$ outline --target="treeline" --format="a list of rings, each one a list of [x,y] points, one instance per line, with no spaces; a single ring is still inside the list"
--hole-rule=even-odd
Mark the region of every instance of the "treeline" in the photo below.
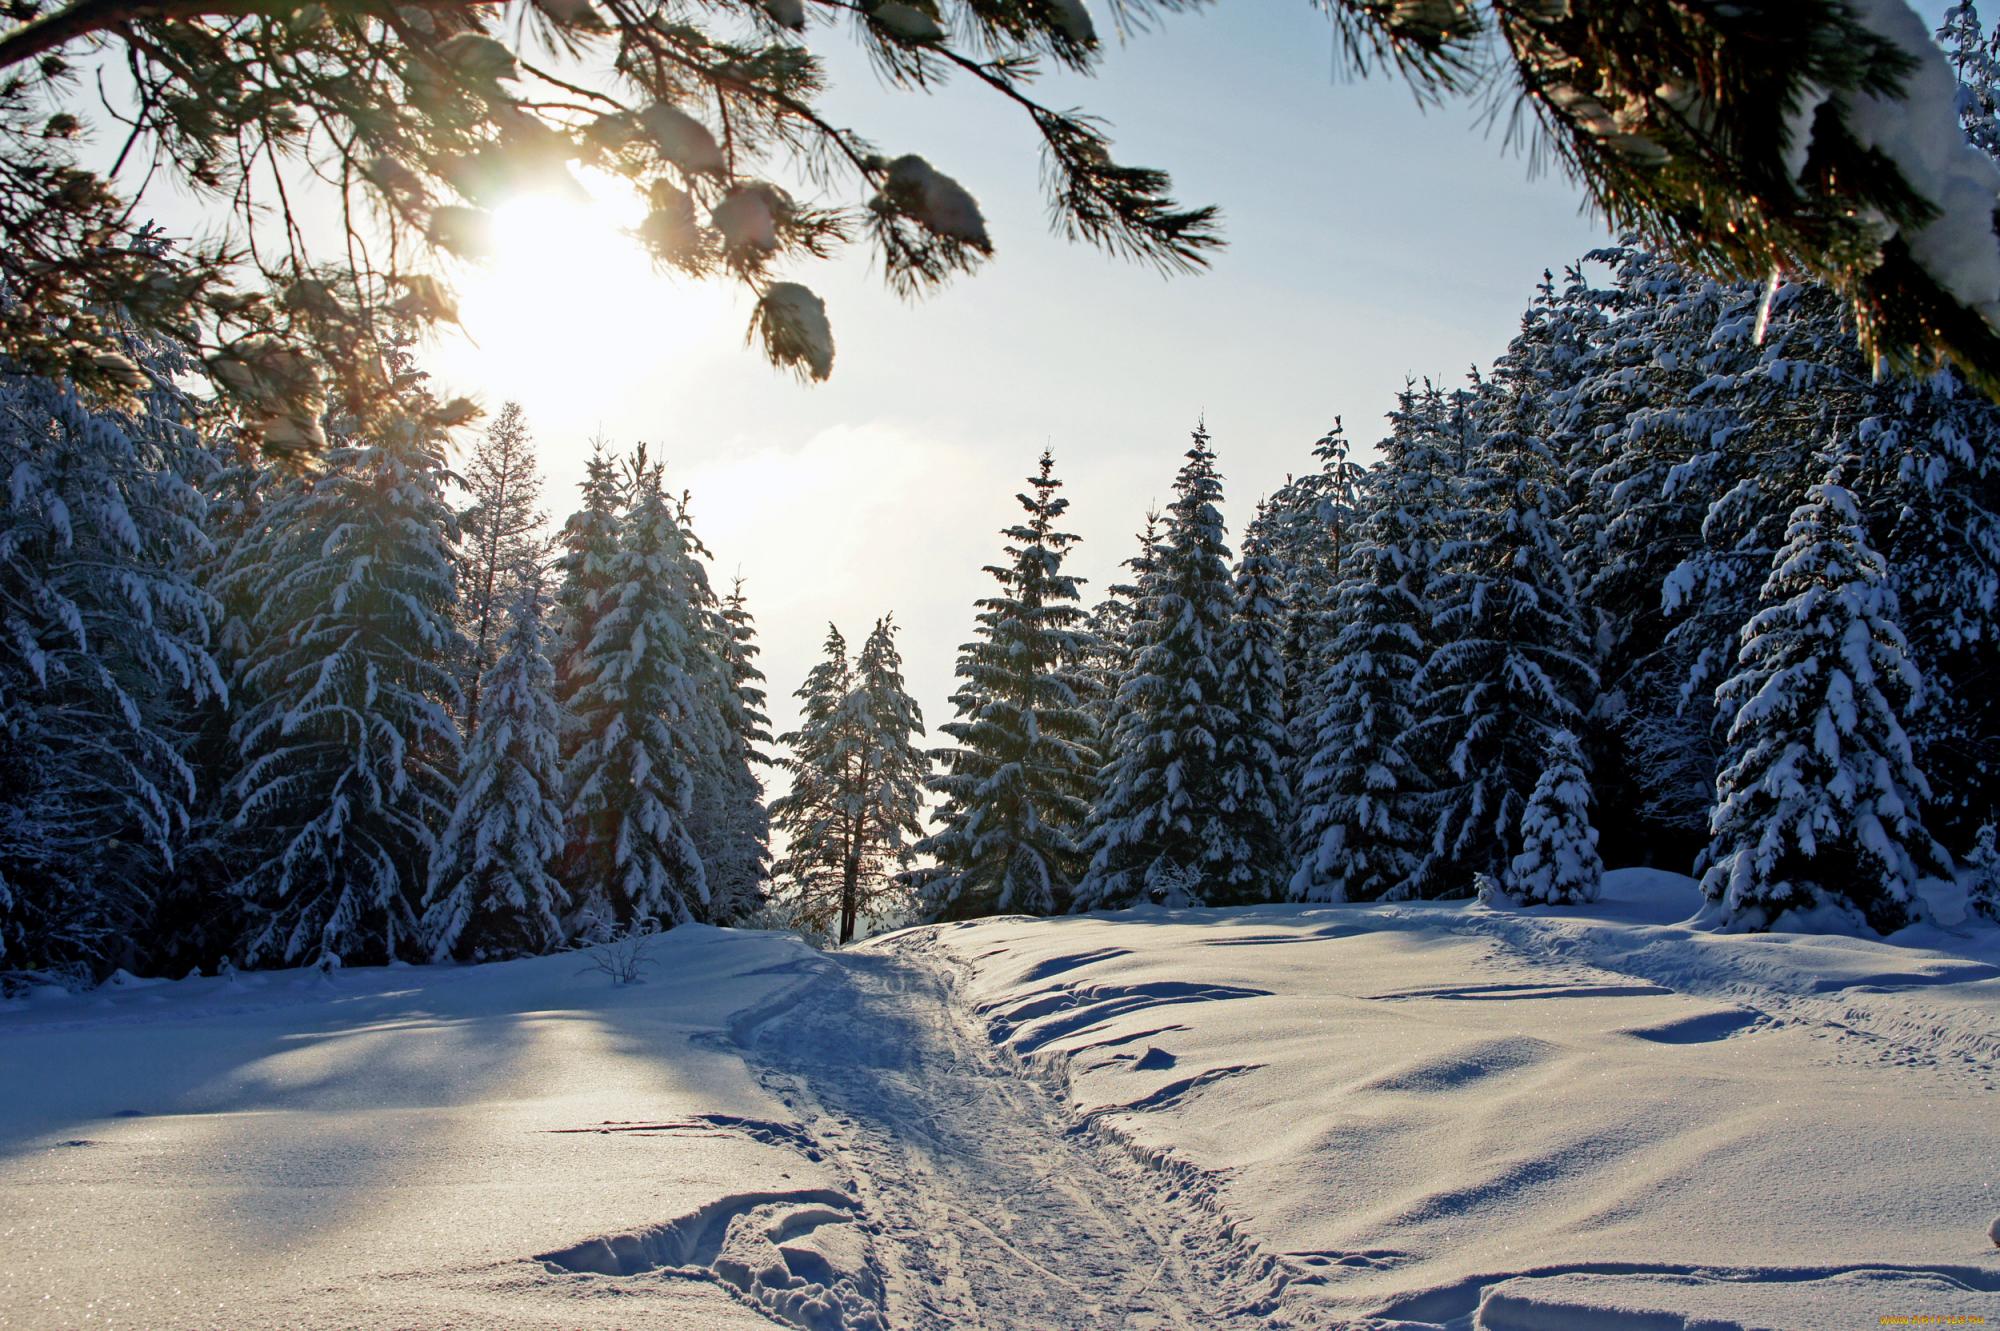
[[[1627,244],[1599,251],[1541,291],[1493,369],[1458,386],[1407,384],[1371,468],[1355,466],[1338,425],[1314,447],[1318,464],[1261,505],[1231,568],[1214,451],[1197,428],[1167,512],[1149,518],[1127,583],[1087,613],[1061,563],[1074,538],[1055,529],[1064,511],[1047,457],[966,649],[942,762],[940,827],[916,848],[936,862],[907,876],[935,918],[1177,902],[1409,899],[1505,892],[1527,903],[1592,901],[1604,859],[1695,869],[1721,926],[1901,927],[1919,910],[1916,882],[1967,868],[1978,908],[1999,911],[1992,836],[2000,787],[2000,408],[1946,371],[1925,379],[1881,378],[1861,355],[1833,294],[1809,283],[1718,283]]]
[[[1545,281],[1507,352],[1461,385],[1405,384],[1372,468],[1354,465],[1339,424],[1315,446],[1317,464],[1262,505],[1232,569],[1213,449],[1197,428],[1168,512],[1149,516],[1128,582],[1087,612],[1061,563],[1070,544],[1047,458],[964,653],[936,791],[940,825],[916,850],[935,862],[904,876],[933,918],[1170,902],[1406,899],[1504,892],[1529,903],[1593,900],[1604,860],[1693,868],[1717,925],[1897,928],[1919,913],[1918,881],[1959,873],[1977,911],[2000,916],[2000,408],[1952,373],[1894,378],[1866,359],[1834,293],[1775,273],[1767,284],[1720,282],[1624,243]],[[1939,35],[1958,77],[1967,139],[2000,155],[2000,57],[1969,5],[1955,7]]]
[[[120,966],[156,973],[201,967],[502,957],[550,950],[648,922],[741,922],[764,908],[768,831],[758,770],[768,741],[754,628],[741,587],[713,588],[687,506],[646,451],[591,458],[581,507],[549,541],[531,439],[517,406],[500,411],[459,477],[449,469],[439,407],[404,363],[394,412],[363,436],[326,417],[330,444],[307,465],[273,464],[195,426],[198,367],[175,347],[133,340],[132,400],[111,410],[56,380],[0,374],[0,472],[9,479],[0,519],[0,979],[73,981]]]

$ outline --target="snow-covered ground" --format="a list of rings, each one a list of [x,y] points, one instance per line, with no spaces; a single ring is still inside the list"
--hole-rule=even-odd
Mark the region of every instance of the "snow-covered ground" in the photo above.
[[[1201,1328],[1344,1326],[1632,1330],[1877,1327],[1885,1317],[2000,1316],[2000,1255],[1985,1231],[1999,1209],[2000,930],[1923,928],[1887,943],[1810,935],[1718,936],[1679,926],[1695,905],[1686,879],[1625,871],[1592,910],[1512,912],[1459,903],[1136,912],[917,928],[825,957],[784,936],[683,928],[655,943],[646,984],[618,988],[571,957],[480,967],[279,974],[129,988],[0,1009],[0,1327],[410,1327]]]

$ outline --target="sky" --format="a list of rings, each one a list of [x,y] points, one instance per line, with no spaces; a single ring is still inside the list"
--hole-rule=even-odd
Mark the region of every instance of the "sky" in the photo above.
[[[1031,126],[997,98],[969,85],[926,96],[884,91],[840,33],[814,34],[834,66],[828,111],[892,153],[917,151],[979,198],[997,247],[992,264],[917,304],[899,301],[870,269],[865,249],[793,272],[827,299],[838,348],[832,379],[810,387],[776,372],[744,340],[749,300],[730,289],[657,276],[615,231],[616,208],[577,212],[528,204],[502,217],[515,232],[496,270],[466,283],[463,337],[447,336],[425,358],[444,390],[524,405],[549,480],[544,499],[555,521],[570,510],[593,436],[624,448],[644,439],[693,497],[694,519],[724,582],[740,572],[757,618],[778,730],[796,719],[791,694],[818,656],[830,620],[857,643],[878,615],[895,613],[911,688],[932,728],[951,716],[952,667],[1027,477],[1045,445],[1055,452],[1089,601],[1115,576],[1150,503],[1165,503],[1191,428],[1205,418],[1227,482],[1232,533],[1289,472],[1311,466],[1310,446],[1339,415],[1365,457],[1406,375],[1454,377],[1503,350],[1540,276],[1607,239],[1567,180],[1531,169],[1469,101],[1423,111],[1397,80],[1335,80],[1327,20],[1303,2],[1179,15],[1109,51],[1098,78],[1048,79],[1040,95],[1111,120],[1118,159],[1170,169],[1180,200],[1220,205],[1229,246],[1205,274],[1169,277],[1049,234]]]

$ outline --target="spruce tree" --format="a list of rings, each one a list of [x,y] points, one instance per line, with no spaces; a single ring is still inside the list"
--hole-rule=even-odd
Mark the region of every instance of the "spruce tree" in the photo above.
[[[1301,764],[1296,858],[1288,894],[1295,900],[1338,901],[1378,899],[1412,877],[1432,830],[1420,806],[1429,779],[1405,744],[1416,721],[1414,679],[1429,654],[1434,614],[1427,593],[1449,513],[1455,511],[1456,476],[1446,449],[1444,402],[1437,389],[1406,386],[1391,417],[1392,429],[1361,498],[1363,516],[1329,609],[1319,617],[1331,632],[1315,694],[1319,708],[1303,727],[1310,741]]]
[[[222,585],[254,608],[234,730],[242,762],[229,786],[235,836],[247,870],[236,886],[251,914],[242,954],[247,961],[385,960],[422,956],[418,913],[437,839],[454,806],[460,738],[453,714],[462,702],[455,671],[466,649],[455,622],[454,518],[445,500],[442,440],[422,427],[414,376],[403,381],[413,403],[403,421],[332,451],[324,471],[283,483],[232,560]]]
[[[555,635],[554,662],[556,670],[558,699],[568,705],[584,681],[582,658],[595,635],[602,599],[612,580],[611,565],[617,554],[624,515],[616,464],[605,452],[603,441],[595,439],[582,486],[582,507],[567,518],[558,540],[561,551],[553,563],[558,579],[554,597],[553,627]]]
[[[856,660],[850,660],[843,636],[830,624],[824,660],[810,672],[797,694],[803,703],[800,728],[779,738],[793,753],[783,764],[792,776],[792,790],[771,805],[773,825],[785,838],[788,850],[773,872],[790,887],[792,915],[800,926],[842,944],[853,941],[861,920],[878,912],[901,888],[895,871],[906,866],[921,830],[922,791],[929,764],[913,741],[924,733],[919,709],[904,689],[892,618],[879,619]]]
[[[691,580],[686,534],[655,468],[640,467],[632,507],[623,519],[618,544],[602,567],[603,584],[569,626],[593,623],[592,636],[575,657],[575,689],[570,707],[576,718],[577,745],[566,766],[572,848],[568,877],[578,898],[574,933],[593,934],[650,923],[664,928],[693,920],[711,901],[705,870],[689,827],[704,732],[702,678],[710,667],[709,646],[689,625],[702,591]]]
[[[477,725],[482,679],[499,653],[498,641],[525,585],[539,580],[545,544],[540,534],[546,516],[538,509],[541,485],[532,439],[520,404],[509,400],[491,422],[464,468],[463,478],[472,503],[461,512],[459,624],[471,647],[466,686],[467,730]]]
[[[1234,638],[1234,601],[1221,511],[1222,487],[1205,427],[1195,429],[1152,568],[1143,579],[1132,639],[1134,662],[1119,691],[1117,716],[1085,843],[1093,858],[1075,897],[1078,910],[1125,906],[1173,884],[1197,899],[1227,895],[1231,881],[1233,841],[1223,812],[1222,745],[1240,724],[1224,690],[1222,671]]]
[[[566,845],[560,745],[564,716],[554,697],[554,670],[548,659],[541,589],[532,582],[517,590],[514,609],[497,639],[498,657],[481,678],[482,708],[467,745],[455,806],[441,836],[426,895],[425,934],[433,960],[456,956],[477,961],[547,953],[564,944],[563,918],[571,898],[554,874]]]
[[[1922,380],[1887,379],[1872,393],[1872,410],[1853,431],[1863,458],[1855,488],[1873,541],[1883,554],[1911,657],[1925,682],[1925,703],[1905,720],[1915,759],[1935,793],[1924,814],[1928,829],[1953,851],[1963,851],[2000,809],[2000,409],[1954,376],[1943,372]]]
[[[1228,839],[1224,852],[1228,865],[1216,904],[1272,900],[1279,895],[1289,871],[1286,837],[1292,822],[1290,730],[1286,722],[1286,626],[1280,571],[1260,537],[1248,536],[1234,579],[1235,615],[1220,683],[1234,725],[1223,737],[1220,759],[1221,815]]]
[[[1540,439],[1510,430],[1491,435],[1460,489],[1462,507],[1448,521],[1462,535],[1440,547],[1426,597],[1433,609],[1437,641],[1414,683],[1416,723],[1404,742],[1434,774],[1434,788],[1427,800],[1433,830],[1428,854],[1394,895],[1455,896],[1470,893],[1473,874],[1505,875],[1524,812],[1554,733],[1579,726],[1596,684],[1591,641],[1584,627],[1558,521],[1563,506],[1553,459]]]
[[[1142,530],[1136,535],[1138,550],[1121,565],[1132,573],[1132,582],[1110,584],[1106,598],[1092,607],[1087,622],[1089,632],[1084,669],[1091,682],[1089,709],[1093,725],[1096,765],[1100,770],[1108,758],[1109,743],[1117,728],[1119,693],[1135,661],[1134,643],[1143,611],[1143,587],[1156,565],[1162,519],[1156,510],[1148,509]]]
[[[1542,771],[1523,810],[1519,832],[1521,850],[1513,859],[1504,885],[1512,896],[1527,904],[1570,905],[1595,901],[1599,894],[1603,868],[1598,851],[1598,834],[1590,821],[1591,788],[1579,739],[1569,730],[1558,730],[1551,736]]]
[[[1911,920],[1917,879],[1945,862],[1922,823],[1928,784],[1913,762],[1904,722],[1921,700],[1920,681],[1896,622],[1897,603],[1881,558],[1866,544],[1860,510],[1849,490],[1831,481],[1812,486],[1792,515],[1787,538],[1763,587],[1761,608],[1743,629],[1737,671],[1717,691],[1718,704],[1729,718],[1727,762],[1719,778],[1703,887],[1717,923],[1729,928],[1770,929],[1785,912],[1831,906],[1886,933]]]
[[[1964,858],[1962,879],[1967,885],[1969,911],[1974,917],[2000,924],[2000,845],[1995,842],[2000,831],[1993,823],[1987,823],[1975,834],[1972,846]]]
[[[710,739],[702,751],[691,831],[703,861],[711,897],[706,919],[719,924],[734,924],[754,915],[763,907],[768,876],[770,822],[758,769],[771,765],[767,747],[772,741],[765,712],[764,673],[754,664],[759,648],[741,577],[736,579],[714,616],[713,713]]]
[[[1996,160],[2000,160],[2000,30],[1987,34],[1971,0],[1947,7],[1936,36],[1957,79],[1959,95],[1956,103],[1966,140]]]
[[[65,382],[0,371],[0,611],[0,973],[101,973],[117,965],[139,965],[157,932],[159,899],[182,852],[201,777],[185,759],[185,736],[199,710],[226,695],[225,680],[210,652],[214,603],[194,574],[206,550],[203,494],[219,468],[195,430],[193,406],[179,385],[192,361],[176,344],[126,337],[139,389],[129,409],[108,409]]]
[[[935,831],[914,848],[935,860],[935,868],[914,876],[930,918],[957,919],[1008,911],[1048,915],[1066,908],[1084,861],[1078,845],[1090,802],[1095,763],[1092,683],[1085,664],[1096,644],[1084,628],[1076,578],[1063,572],[1063,560],[1077,538],[1056,528],[1068,506],[1046,450],[1028,493],[1016,496],[1028,516],[1005,531],[1007,564],[986,567],[1001,589],[978,603],[976,639],[962,647],[957,665],[956,719],[939,728],[957,744],[932,755],[944,768],[928,784],[942,798]]]
[[[1305,763],[1314,745],[1313,727],[1324,701],[1315,690],[1326,665],[1325,652],[1337,627],[1328,618],[1350,560],[1358,529],[1365,470],[1351,460],[1342,422],[1338,419],[1312,447],[1318,470],[1288,480],[1262,507],[1246,531],[1246,548],[1254,537],[1265,549],[1279,574],[1278,602],[1284,625],[1281,647],[1284,675],[1282,713],[1287,729],[1288,758],[1284,777],[1294,792],[1303,787]],[[1297,829],[1288,829],[1288,837],[1297,840]]]

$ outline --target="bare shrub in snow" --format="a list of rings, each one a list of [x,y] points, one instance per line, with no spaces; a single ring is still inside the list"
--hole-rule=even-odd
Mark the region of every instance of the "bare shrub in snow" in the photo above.
[[[645,970],[650,963],[650,948],[659,931],[655,920],[645,919],[617,929],[606,940],[586,948],[589,964],[581,973],[598,972],[608,977],[613,984],[621,986],[642,983]]]

